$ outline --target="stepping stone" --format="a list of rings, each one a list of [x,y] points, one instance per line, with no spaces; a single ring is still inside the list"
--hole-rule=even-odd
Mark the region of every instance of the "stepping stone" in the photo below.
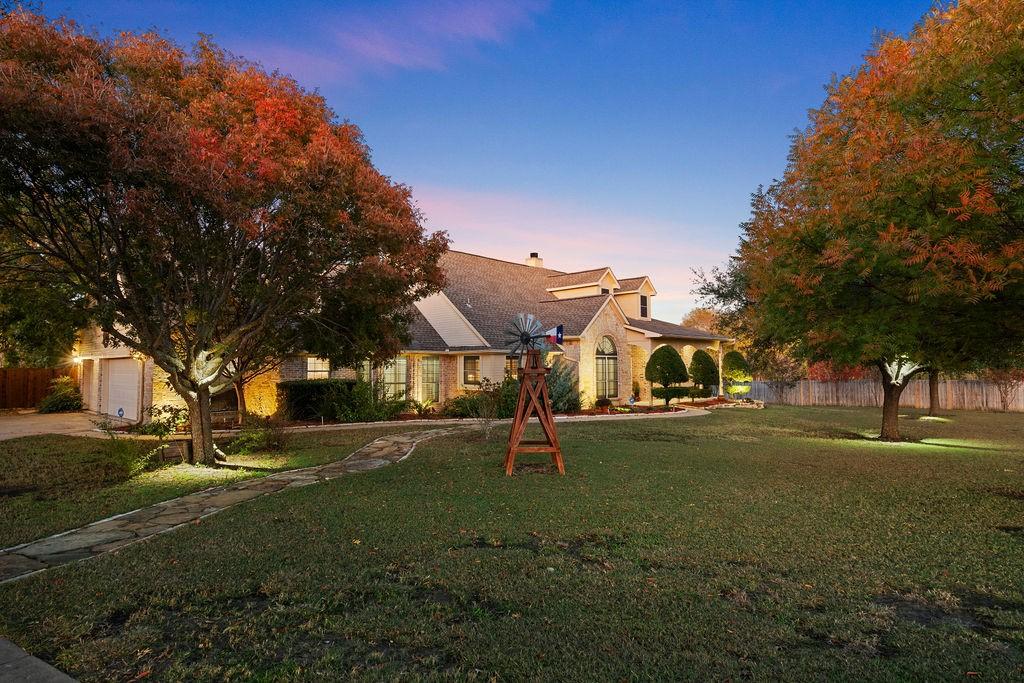
[[[91,531],[85,530],[73,531],[61,536],[44,539],[19,549],[18,553],[24,555],[45,560],[45,556],[55,556],[90,548],[94,546],[134,536],[130,531]]]
[[[389,464],[387,460],[368,458],[355,461],[348,461],[346,464],[346,469],[353,471],[363,471],[376,469]]]
[[[55,566],[93,557],[103,552],[95,550],[91,547],[89,548],[83,548],[57,553],[36,556],[36,559],[48,565]]]
[[[239,489],[239,490],[231,490],[220,493],[210,497],[204,503],[209,507],[225,507],[263,495],[263,492],[256,490]]]
[[[0,582],[10,578],[46,568],[47,565],[37,560],[15,553],[9,553],[5,554],[0,554]]]
[[[46,663],[22,650],[9,641],[0,638],[0,681],[17,681],[27,683],[75,683],[73,679]]]
[[[177,511],[152,518],[149,522],[150,525],[163,527],[174,526],[194,520],[198,517],[198,513],[187,511]]]

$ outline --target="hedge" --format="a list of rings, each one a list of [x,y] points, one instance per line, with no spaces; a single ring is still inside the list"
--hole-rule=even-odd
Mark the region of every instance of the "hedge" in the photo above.
[[[280,403],[288,417],[295,420],[307,420],[325,417],[334,412],[333,405],[350,396],[357,382],[356,380],[342,379],[301,379],[282,382],[278,384]]]
[[[652,394],[654,398],[671,400],[685,398],[691,395],[690,391],[691,387],[679,387],[671,386],[669,387],[657,387],[652,389]]]

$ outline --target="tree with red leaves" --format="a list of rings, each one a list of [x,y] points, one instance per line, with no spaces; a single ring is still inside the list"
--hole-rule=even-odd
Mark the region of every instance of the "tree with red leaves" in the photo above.
[[[203,463],[214,462],[209,396],[232,387],[241,354],[251,354],[265,336],[291,341],[293,331],[312,325],[320,335],[314,342],[336,360],[366,351],[367,312],[389,311],[375,330],[400,335],[403,311],[417,298],[438,290],[443,280],[437,263],[448,242],[443,234],[426,235],[408,188],[394,183],[375,169],[358,128],[338,121],[319,95],[305,91],[292,80],[229,55],[205,38],[188,52],[156,34],[122,34],[111,40],[93,36],[67,20],[50,20],[28,11],[14,10],[0,17],[0,229],[5,233],[0,263],[42,282],[58,280],[88,298],[91,315],[110,338],[151,357],[189,407],[195,456]]]
[[[794,344],[809,361],[827,360],[837,366],[872,365],[879,369],[884,392],[881,439],[899,440],[898,409],[900,396],[909,379],[934,367],[951,372],[995,358],[1024,343],[1024,172],[1020,162],[1020,143],[1024,136],[1024,4],[1009,0],[965,0],[953,8],[932,11],[907,38],[884,38],[855,73],[832,82],[824,105],[812,113],[809,127],[795,137],[784,179],[755,194],[739,251],[727,269],[714,272],[701,289],[733,312],[748,315],[756,336]]]

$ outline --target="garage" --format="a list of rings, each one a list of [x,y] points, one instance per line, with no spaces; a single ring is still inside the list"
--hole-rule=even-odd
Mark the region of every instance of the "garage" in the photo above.
[[[132,358],[105,359],[103,371],[104,400],[102,412],[112,416],[122,417],[127,420],[134,421],[139,420],[139,410],[141,386],[140,363]]]

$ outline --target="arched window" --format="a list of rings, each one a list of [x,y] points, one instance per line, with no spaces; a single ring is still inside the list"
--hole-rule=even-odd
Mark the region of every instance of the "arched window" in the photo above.
[[[618,388],[617,351],[613,340],[606,336],[601,339],[596,348],[596,390],[597,398],[618,398]]]

